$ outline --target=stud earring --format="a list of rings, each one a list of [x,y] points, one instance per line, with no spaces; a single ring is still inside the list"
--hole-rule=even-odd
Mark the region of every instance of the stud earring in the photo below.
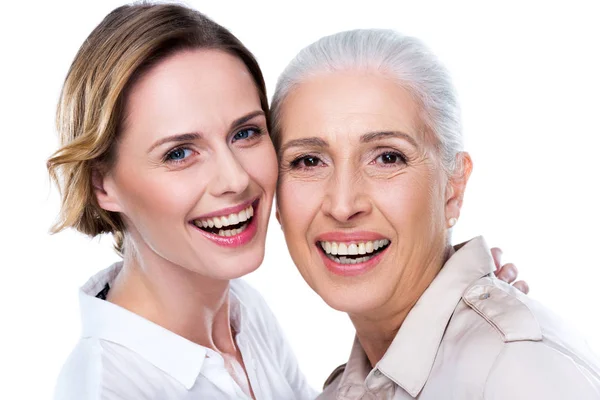
[[[453,217],[449,219],[448,222],[449,227],[453,227],[457,222],[457,218]]]

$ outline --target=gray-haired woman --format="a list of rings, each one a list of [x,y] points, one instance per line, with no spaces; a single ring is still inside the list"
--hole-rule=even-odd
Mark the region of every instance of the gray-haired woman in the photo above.
[[[348,313],[356,329],[356,339],[347,364],[334,372],[326,384],[322,399],[600,399],[600,367],[585,344],[546,309],[494,277],[491,251],[481,236],[456,247],[451,246],[451,232],[459,217],[472,162],[462,145],[459,107],[449,75],[437,59],[418,40],[385,30],[356,30],[325,37],[301,51],[280,77],[272,103],[273,137],[279,154],[280,170],[277,192],[277,212],[292,258],[306,281],[331,307]]]

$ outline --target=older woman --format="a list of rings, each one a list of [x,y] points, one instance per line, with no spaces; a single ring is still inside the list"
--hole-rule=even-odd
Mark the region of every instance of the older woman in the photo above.
[[[459,108],[449,76],[437,59],[417,40],[384,30],[357,30],[323,38],[301,51],[280,76],[272,104],[273,138],[279,153],[280,171],[277,193],[277,212],[292,258],[307,283],[333,308],[348,313],[356,329],[356,339],[347,364],[335,371],[327,382],[321,399],[600,399],[600,368],[587,347],[546,309],[494,277],[491,253],[482,236],[456,247],[450,246],[452,228],[459,218],[472,161],[462,147]]]

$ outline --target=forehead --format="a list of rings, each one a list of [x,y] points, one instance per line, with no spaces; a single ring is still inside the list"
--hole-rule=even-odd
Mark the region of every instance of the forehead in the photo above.
[[[127,125],[144,126],[151,124],[152,131],[159,131],[164,134],[195,130],[228,123],[232,120],[244,114],[261,108],[259,95],[251,76],[243,62],[236,57],[222,51],[201,49],[181,51],[162,61],[147,72],[132,88],[127,98],[126,107]]]
[[[411,93],[388,75],[377,71],[339,71],[319,74],[304,81],[294,89],[284,103],[282,113],[282,142],[307,136],[328,136],[334,140],[338,139],[351,140],[367,132],[398,130],[419,139],[420,131],[419,108]]]

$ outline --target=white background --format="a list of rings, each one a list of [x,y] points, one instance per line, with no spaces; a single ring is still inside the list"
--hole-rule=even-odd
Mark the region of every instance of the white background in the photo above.
[[[503,247],[507,260],[514,261],[531,287],[531,296],[545,303],[582,331],[596,351],[600,352],[599,273],[600,180],[599,153],[600,77],[600,15],[598,2],[571,1],[567,2],[412,2],[371,0],[355,6],[346,1],[288,2],[246,1],[242,2],[196,1],[187,2],[230,29],[255,53],[264,71],[270,95],[279,72],[299,49],[320,37],[340,30],[364,27],[389,27],[423,39],[450,68],[462,102],[467,147],[476,162],[463,213],[455,231],[455,242],[483,233],[490,244]],[[46,176],[45,161],[57,146],[53,117],[62,81],[80,44],[105,14],[122,3],[118,1],[26,1],[9,3],[0,9],[0,149],[0,203],[2,215],[0,302],[0,399],[49,399],[59,368],[79,336],[77,288],[91,275],[117,259],[111,248],[111,240],[90,240],[71,231],[52,236],[46,234],[58,210],[58,195]],[[287,255],[281,231],[272,219],[265,264],[247,279],[262,292],[283,326],[311,383],[318,388],[334,367],[345,362],[354,333],[345,315],[332,311],[306,286]]]

